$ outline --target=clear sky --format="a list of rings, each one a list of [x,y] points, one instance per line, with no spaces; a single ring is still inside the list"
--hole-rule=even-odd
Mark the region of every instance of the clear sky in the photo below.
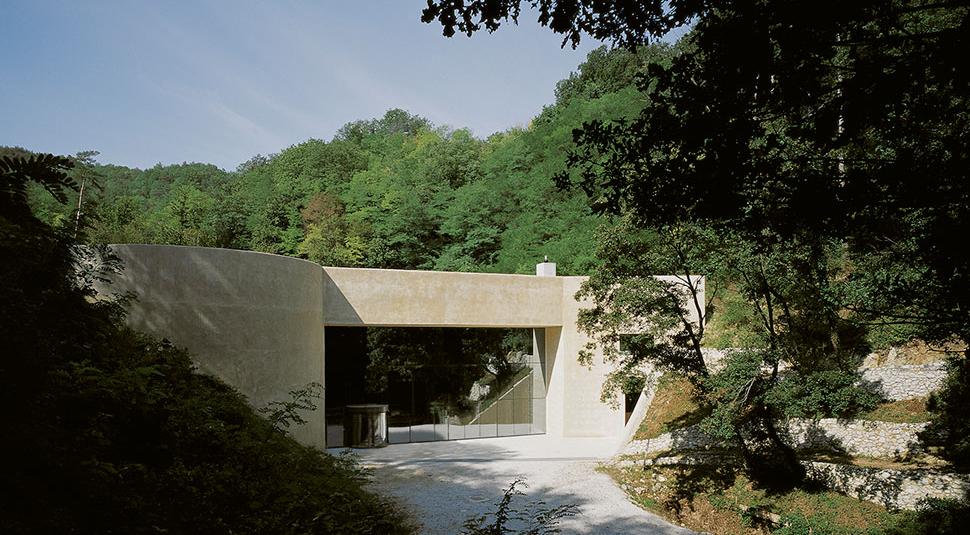
[[[491,35],[443,37],[439,26],[419,21],[424,0],[348,0],[262,1],[225,0],[103,1],[3,0],[0,21],[0,145],[14,145],[37,151],[70,154],[83,150],[100,150],[99,162],[141,167],[186,161],[209,162],[230,170],[257,153],[272,153],[310,138],[330,139],[338,128],[347,122],[381,116],[385,110],[398,107],[428,118],[435,124],[470,128],[479,138],[527,122],[554,99],[554,83],[570,74],[597,43],[587,42],[577,50],[560,49],[561,38],[535,23],[535,16],[524,17],[518,27],[508,26]]]

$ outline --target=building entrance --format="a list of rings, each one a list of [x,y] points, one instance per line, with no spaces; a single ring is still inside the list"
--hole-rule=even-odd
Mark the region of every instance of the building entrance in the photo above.
[[[344,426],[347,406],[365,403],[386,404],[389,444],[545,433],[545,383],[541,359],[532,353],[532,329],[408,328],[328,328],[325,333],[326,353],[326,396],[327,446],[344,446]]]

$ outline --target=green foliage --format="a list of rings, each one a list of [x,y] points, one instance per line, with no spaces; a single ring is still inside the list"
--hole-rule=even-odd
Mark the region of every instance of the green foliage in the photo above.
[[[750,472],[761,484],[796,484],[803,472],[793,452],[778,435],[777,422],[790,417],[846,417],[873,408],[880,398],[859,385],[858,365],[868,351],[863,325],[831,296],[839,292],[839,274],[843,272],[839,247],[807,236],[779,240],[768,232],[756,237],[699,223],[680,224],[644,229],[635,217],[629,214],[600,238],[600,264],[579,294],[592,300],[594,307],[581,312],[579,326],[592,336],[590,348],[601,347],[605,358],[618,364],[605,384],[603,399],[613,399],[625,376],[638,376],[647,364],[661,370],[677,372],[692,383],[698,394],[698,404],[711,408],[700,424],[709,435],[735,443]],[[712,303],[721,288],[718,284],[727,283],[744,319],[745,332],[731,337],[744,345],[727,351],[713,370],[706,364],[703,351],[709,316],[719,313]],[[655,273],[674,274],[668,279],[656,279]],[[691,275],[710,274],[706,281]]]
[[[573,130],[592,120],[606,121],[637,115],[642,105],[633,81],[649,59],[670,57],[670,47],[656,46],[635,54],[597,49],[558,90],[556,103],[544,109],[528,129],[512,130],[479,141],[466,129],[437,128],[425,119],[396,108],[375,119],[348,123],[329,141],[312,139],[268,156],[259,155],[230,172],[197,162],[141,170],[87,162],[84,172],[93,173],[101,187],[86,192],[84,204],[92,226],[86,238],[91,243],[154,243],[240,248],[301,257],[326,265],[363,267],[529,273],[545,254],[559,263],[560,274],[585,274],[595,263],[595,230],[606,221],[591,212],[582,192],[560,192],[551,177],[564,170]],[[48,223],[67,226],[74,214],[73,208],[52,201],[40,186],[33,186],[29,196],[35,212]]]
[[[888,535],[922,535],[962,533],[970,521],[970,506],[965,501],[947,500],[935,498],[927,498],[921,502],[915,514],[909,516],[895,528],[887,531]]]
[[[777,408],[777,412],[788,418],[809,418],[818,419],[828,417],[849,418],[874,408],[880,400],[880,396],[875,392],[856,386],[860,379],[859,373],[850,373],[840,370],[824,370],[815,372],[796,371],[783,377],[766,395],[766,403]]]
[[[73,190],[74,184],[67,173],[74,167],[74,163],[68,158],[45,154],[37,155],[0,156],[0,171],[4,177],[0,200],[4,215],[8,213],[12,221],[27,220],[27,190],[30,180],[42,187],[56,200],[61,203],[67,203],[66,190]]]
[[[290,391],[290,399],[281,401],[272,401],[259,410],[276,430],[282,432],[289,428],[292,424],[303,425],[308,422],[302,417],[305,412],[315,410],[317,406],[315,400],[323,398],[323,385],[317,382],[312,382],[301,388]]]
[[[708,312],[708,322],[706,328],[705,347],[720,349],[743,347],[749,347],[755,344],[761,334],[761,325],[755,308],[733,285],[721,283],[717,287],[721,288],[717,297],[711,300],[711,304]]]
[[[857,528],[841,526],[830,516],[819,516],[807,517],[800,513],[789,513],[781,516],[782,527],[771,531],[772,535],[853,535],[858,534],[877,535],[886,532],[876,527],[870,527],[861,531]]]
[[[919,329],[911,324],[885,323],[875,323],[868,331],[866,335],[866,340],[873,351],[884,351],[894,347],[898,347],[912,341],[918,337],[919,333]]]
[[[77,248],[73,240],[74,228],[55,228],[33,216],[26,203],[27,181],[39,182],[63,199],[63,188],[74,185],[66,176],[72,161],[47,155],[3,159],[0,222],[0,253],[4,257],[0,295],[0,336],[5,341],[0,366],[0,400],[7,414],[0,425],[0,470],[3,474],[0,519],[6,533],[228,533],[407,533],[410,529],[394,506],[361,489],[360,472],[349,463],[297,443],[276,428],[293,419],[288,410],[282,412],[276,426],[254,412],[239,393],[214,378],[197,372],[186,351],[124,328],[122,303],[94,298],[93,285],[118,264],[102,250]]]
[[[549,507],[542,501],[529,502],[521,510],[512,504],[514,497],[526,495],[516,487],[527,486],[523,480],[515,479],[504,492],[502,498],[496,505],[496,511],[490,515],[483,515],[469,518],[463,524],[462,535],[501,535],[514,533],[520,535],[541,535],[562,533],[559,527],[561,520],[580,514],[578,506],[570,504]],[[489,516],[493,519],[489,522]]]
[[[929,343],[970,342],[970,255],[964,243],[970,231],[970,128],[970,65],[959,52],[970,44],[970,10],[964,1],[854,1],[850,9],[837,2],[770,2],[689,3],[565,1],[538,0],[539,22],[575,46],[584,34],[632,49],[685,23],[692,26],[671,62],[651,61],[637,82],[645,97],[641,113],[633,120],[587,122],[577,131],[569,168],[558,174],[560,184],[581,184],[597,211],[636,214],[646,226],[665,226],[701,221],[738,231],[751,245],[748,264],[762,264],[766,278],[746,268],[748,287],[743,293],[759,310],[769,332],[767,362],[791,359],[803,350],[807,362],[833,368],[822,360],[851,360],[862,336],[878,347],[913,336]],[[430,0],[421,20],[441,23],[445,35],[495,29],[519,18],[521,0],[461,3]],[[954,396],[939,400],[941,420],[953,424],[946,447],[961,447],[952,434],[970,431],[943,416],[963,406]],[[772,322],[771,297],[788,300],[781,331]],[[877,327],[870,336],[859,325]]]
[[[890,511],[876,504],[822,489],[793,489],[780,492],[767,491],[734,470],[732,466],[724,463],[717,465],[698,465],[663,468],[653,467],[645,470],[641,467],[606,470],[619,483],[625,486],[637,502],[651,504],[652,510],[696,532],[757,534],[761,533],[804,534],[826,533],[839,535],[858,534],[874,535],[907,532],[900,528],[911,524],[918,515],[908,511]],[[953,533],[949,531],[933,531],[931,526],[927,531],[914,533]]]
[[[714,234],[704,227],[687,225],[654,230],[641,230],[628,217],[610,229],[604,229],[599,236],[598,257],[601,261],[598,268],[582,286],[578,296],[591,299],[596,307],[580,311],[578,326],[592,336],[583,357],[588,358],[590,350],[600,346],[606,359],[618,365],[607,382],[608,386],[623,384],[622,376],[637,371],[646,361],[664,371],[676,370],[697,384],[708,374],[701,347],[706,323],[696,319],[705,317],[709,303],[701,301],[701,286],[704,282],[698,274],[720,269],[719,248]],[[672,273],[672,278],[661,280],[652,276],[657,273]],[[603,399],[612,399],[617,392],[608,389],[603,392]],[[712,287],[706,297],[709,301],[717,291]]]
[[[589,53],[585,62],[579,66],[577,72],[572,73],[565,79],[556,84],[556,103],[560,105],[575,99],[592,100],[613,92],[619,91],[635,86],[637,76],[643,74],[645,65],[651,60],[672,56],[672,47],[664,44],[659,44],[653,47],[644,47],[634,52],[624,49],[610,49],[605,46],[598,47]]]
[[[939,454],[961,470],[970,470],[970,421],[967,417],[970,412],[970,365],[966,357],[950,358],[947,363],[949,371],[946,381],[939,390],[931,395],[927,407],[933,418],[928,426],[920,435],[921,440],[927,444],[942,449]]]
[[[400,109],[387,110],[385,115],[379,119],[356,121],[343,126],[336,134],[335,139],[362,142],[369,136],[410,135],[430,127],[430,121]]]
[[[643,43],[650,35],[659,37],[689,21],[695,13],[690,4],[679,6],[669,12],[667,6],[657,2],[646,2],[614,3],[591,0],[531,0],[530,4],[539,11],[538,22],[563,36],[563,46],[570,42],[574,48],[578,45],[583,34],[587,34],[595,39],[630,46]],[[423,10],[421,20],[427,23],[438,21],[442,26],[444,36],[451,37],[458,31],[470,36],[484,27],[490,32],[497,30],[504,22],[518,23],[522,0],[502,0],[487,2],[454,2],[450,0],[428,0],[427,7]]]

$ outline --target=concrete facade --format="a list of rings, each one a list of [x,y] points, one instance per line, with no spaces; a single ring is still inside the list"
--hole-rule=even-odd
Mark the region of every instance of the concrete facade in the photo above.
[[[200,369],[221,378],[244,394],[253,406],[261,407],[272,401],[288,399],[290,391],[313,382],[324,383],[323,274],[318,265],[303,260],[262,253],[195,247],[135,245],[116,245],[111,249],[124,263],[124,270],[107,291],[132,291],[138,298],[128,308],[128,322],[133,328],[164,338],[191,351]],[[302,442],[321,446],[325,443],[324,406],[321,402],[316,413],[308,415],[308,424],[294,429],[294,436]]]
[[[559,278],[518,275],[324,267],[325,301],[324,306],[325,324],[331,326],[436,327],[511,327],[527,328],[561,325],[561,302],[562,282]]]
[[[137,329],[168,339],[192,351],[201,369],[218,376],[241,391],[255,407],[289,397],[289,392],[312,381],[325,383],[324,326],[479,327],[534,328],[534,346],[542,360],[546,392],[545,405],[546,433],[554,437],[598,437],[619,439],[624,433],[624,411],[600,401],[601,388],[609,367],[597,353],[590,368],[578,363],[578,354],[588,340],[575,328],[578,311],[589,304],[577,302],[574,297],[585,277],[556,277],[554,263],[541,263],[536,276],[321,267],[308,261],[264,253],[185,246],[112,245],[126,268],[107,291],[132,291],[138,299],[129,306],[129,323]],[[295,433],[294,437],[306,443],[325,448],[324,402]]]

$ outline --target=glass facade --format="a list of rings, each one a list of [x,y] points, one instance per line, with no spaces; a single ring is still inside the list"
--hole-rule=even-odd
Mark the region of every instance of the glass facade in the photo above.
[[[489,332],[483,337],[480,332],[487,330],[455,329],[412,329],[426,333],[407,333],[421,348],[428,347],[429,357],[409,346],[408,357],[397,360],[387,357],[387,350],[375,354],[394,365],[382,367],[371,365],[370,358],[375,355],[372,345],[388,339],[360,334],[363,329],[337,329],[327,328],[326,406],[329,447],[342,446],[344,406],[356,403],[379,403],[388,405],[389,443],[421,442],[545,433],[546,388],[541,358],[531,354],[531,330],[504,335],[520,341],[517,349],[485,343],[502,333]],[[453,344],[452,353],[443,353],[447,358],[434,358],[434,345],[441,337]],[[530,340],[526,347],[523,340]]]

